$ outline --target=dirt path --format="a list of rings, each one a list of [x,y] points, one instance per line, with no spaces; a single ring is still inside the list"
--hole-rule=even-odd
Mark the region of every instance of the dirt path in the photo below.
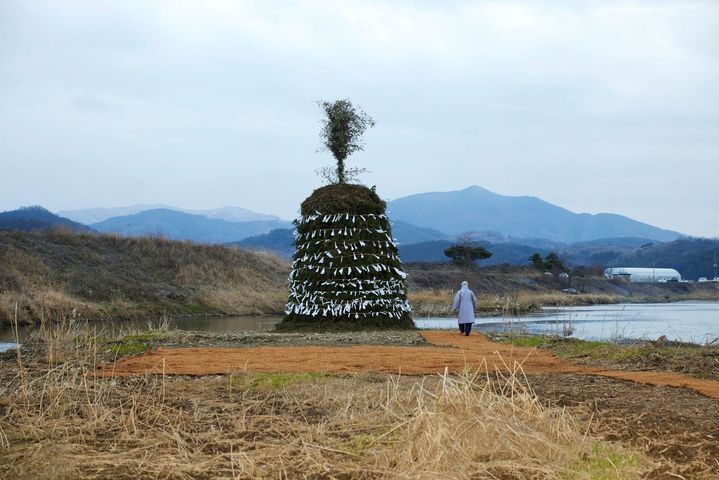
[[[125,358],[115,363],[102,365],[98,371],[98,376],[122,376],[164,373],[171,375],[203,375],[245,372],[314,372],[319,371],[337,373],[374,372],[399,373],[411,375],[434,374],[445,370],[458,371],[469,365],[493,371],[508,371],[520,364],[526,374],[579,374],[596,375],[651,385],[688,388],[711,398],[719,399],[719,381],[698,379],[674,373],[619,371],[576,365],[561,359],[548,351],[491,342],[481,335],[462,336],[454,332],[428,331],[421,333],[433,346],[412,347],[392,346],[358,346],[336,347],[329,346],[234,348],[159,348],[142,356]]]

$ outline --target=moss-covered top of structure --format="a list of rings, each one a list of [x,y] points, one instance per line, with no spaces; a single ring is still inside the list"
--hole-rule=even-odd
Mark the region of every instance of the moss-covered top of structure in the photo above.
[[[315,190],[301,205],[301,215],[310,215],[318,212],[322,214],[336,214],[340,213],[359,214],[384,214],[387,204],[371,189],[363,185],[351,184],[334,184],[325,186]]]

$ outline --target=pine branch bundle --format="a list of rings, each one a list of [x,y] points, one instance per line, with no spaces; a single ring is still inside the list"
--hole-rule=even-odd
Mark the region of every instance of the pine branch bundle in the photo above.
[[[307,324],[332,322],[402,328],[413,327],[405,280],[406,275],[403,271],[396,245],[391,235],[390,222],[384,213],[385,205],[374,191],[362,186],[345,184],[328,186],[318,190],[302,204],[302,217],[295,221],[295,252],[293,266],[290,276],[290,292],[287,304],[285,322]]]
[[[339,321],[353,321],[367,318],[400,320],[409,316],[410,308],[406,297],[405,274],[402,269],[396,246],[391,236],[388,218],[383,214],[322,214],[318,212],[295,221],[296,231],[296,251],[290,279],[291,283],[286,315],[305,321],[319,317]]]

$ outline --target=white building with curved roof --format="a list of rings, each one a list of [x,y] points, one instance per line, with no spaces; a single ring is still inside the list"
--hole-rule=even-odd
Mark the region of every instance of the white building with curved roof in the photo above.
[[[681,281],[681,275],[677,270],[669,268],[651,268],[623,267],[607,268],[604,272],[604,276],[609,279],[624,278],[632,282],[654,282],[658,283],[675,282]]]

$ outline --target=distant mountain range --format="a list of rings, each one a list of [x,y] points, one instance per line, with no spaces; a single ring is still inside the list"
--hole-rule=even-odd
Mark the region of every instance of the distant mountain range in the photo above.
[[[681,238],[680,233],[656,227],[614,214],[578,214],[533,197],[515,197],[500,195],[477,186],[473,186],[459,191],[415,194],[388,202],[388,214],[392,222],[393,235],[409,260],[443,260],[443,246],[470,232],[475,240],[493,245],[496,251],[491,263],[518,258],[526,253],[522,245],[543,251],[555,250],[573,251],[577,258],[605,263],[627,253],[638,242],[664,242]],[[192,210],[166,206],[138,204],[124,207],[59,211],[60,215],[40,221],[39,214],[15,213],[14,225],[20,225],[21,218],[25,229],[38,225],[63,225],[79,230],[81,222],[98,231],[136,236],[155,235],[204,243],[231,243],[250,248],[267,248],[286,256],[291,254],[292,242],[291,223],[276,216],[255,212],[239,207],[224,207],[208,210]],[[599,242],[599,245],[586,244],[582,250],[579,242]],[[622,247],[617,239],[629,244]],[[43,209],[45,217],[53,214]]]
[[[394,221],[402,221],[420,227],[431,228],[451,236],[461,235],[466,232],[492,232],[515,239],[538,238],[559,242],[570,243],[606,238],[627,237],[638,237],[661,241],[669,241],[682,237],[680,233],[655,227],[620,215],[604,213],[598,214],[575,213],[534,197],[524,196],[515,197],[496,194],[478,186],[473,186],[460,191],[425,193],[408,196],[388,202],[388,214]]]
[[[62,217],[54,214],[44,208],[37,206],[32,206],[4,212],[0,212],[0,230],[17,230],[29,232],[41,230],[47,230],[57,228],[65,228],[73,231],[84,232],[90,232],[93,230],[87,226]]]
[[[682,238],[666,243],[637,238],[617,238],[558,245],[548,248],[544,245],[505,243],[477,242],[493,253],[492,257],[481,262],[482,266],[506,263],[526,265],[530,255],[536,252],[545,255],[550,251],[557,251],[563,259],[571,265],[582,265],[640,267],[673,268],[679,271],[684,279],[695,280],[701,277],[713,278],[715,274],[713,266],[715,255],[719,256],[719,239]],[[440,240],[399,246],[400,256],[404,262],[448,262],[443,250],[453,243],[445,240]]]
[[[538,252],[544,255],[550,251],[544,248],[539,248],[531,246],[508,243],[503,243],[493,244],[492,242],[480,241],[475,243],[488,249],[492,254],[491,258],[480,261],[481,265],[494,265],[508,263],[519,265],[527,264],[529,258],[533,253]],[[447,240],[432,241],[401,245],[398,248],[400,256],[403,262],[448,262],[449,258],[444,253],[445,249],[455,244],[455,242]]]
[[[280,220],[258,221],[229,221],[212,218],[203,215],[191,214],[169,209],[152,209],[129,215],[113,217],[91,225],[94,230],[106,233],[114,233],[127,236],[157,235],[177,240],[189,240],[200,243],[207,243],[214,244],[231,242],[251,236],[269,232],[274,229],[290,227],[292,223]]]
[[[281,220],[279,217],[255,212],[244,208],[227,206],[215,209],[203,210],[194,210],[186,209],[159,204],[152,205],[142,204],[136,204],[131,206],[104,208],[105,207],[74,210],[66,210],[57,212],[56,214],[87,225],[101,222],[114,217],[131,215],[145,211],[161,209],[171,210],[196,215],[201,215],[209,218],[229,221],[234,222],[257,221],[277,221]]]
[[[0,213],[0,230],[36,231],[63,228],[80,232],[111,232],[130,236],[155,235],[204,243],[222,243],[255,250],[267,250],[289,259],[292,255],[294,235],[290,223],[280,220],[236,222],[221,220],[165,209],[153,209],[130,215],[114,217],[92,225],[95,229],[54,214],[38,206]],[[632,237],[605,238],[580,242],[566,243],[537,238],[510,241],[498,235],[480,235],[477,244],[484,246],[494,254],[481,264],[488,265],[506,263],[527,264],[529,256],[535,252],[545,255],[550,251],[558,251],[563,259],[573,265],[664,267],[676,268],[686,280],[714,276],[714,255],[719,255],[719,239],[680,238],[670,242],[659,242],[648,238]],[[457,238],[432,229],[420,227],[401,221],[393,221],[393,235],[398,242],[400,256],[404,262],[439,262],[448,261],[443,250],[455,242]]]
[[[444,240],[453,238],[453,236],[447,234],[431,228],[419,227],[406,222],[393,220],[391,221],[392,235],[398,244],[408,244],[436,240]]]

